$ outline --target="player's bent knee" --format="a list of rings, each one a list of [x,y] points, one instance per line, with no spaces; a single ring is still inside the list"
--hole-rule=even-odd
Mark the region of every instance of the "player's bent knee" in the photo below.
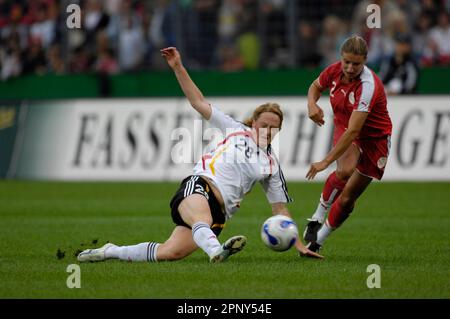
[[[167,242],[167,241],[159,246],[157,254],[157,259],[160,261],[173,261],[181,259],[190,254],[174,247],[172,242]]]
[[[339,179],[343,181],[347,181],[353,173],[354,172],[354,168],[350,169],[337,169],[336,171],[336,175]]]
[[[157,255],[159,260],[172,261],[180,260],[186,256],[186,254],[179,251],[167,251]]]

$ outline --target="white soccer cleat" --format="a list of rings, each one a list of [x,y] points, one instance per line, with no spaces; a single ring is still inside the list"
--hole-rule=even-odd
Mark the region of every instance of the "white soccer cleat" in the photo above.
[[[245,247],[246,243],[247,240],[245,236],[239,235],[238,236],[234,236],[230,238],[223,244],[221,248],[215,255],[210,258],[210,262],[213,263],[219,263],[224,261],[230,256],[240,251]]]
[[[98,261],[102,261],[106,259],[105,254],[106,249],[117,245],[115,245],[111,243],[108,243],[103,246],[99,248],[95,249],[87,249],[81,252],[77,257],[78,261],[83,262],[89,262],[87,261],[93,262]]]

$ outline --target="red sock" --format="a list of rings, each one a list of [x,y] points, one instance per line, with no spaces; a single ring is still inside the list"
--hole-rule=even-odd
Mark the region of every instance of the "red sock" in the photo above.
[[[354,205],[351,205],[353,206],[347,208],[342,206],[341,202],[339,197],[334,203],[331,208],[330,212],[328,216],[328,224],[334,229],[339,227],[349,216],[352,211],[353,211]]]
[[[346,183],[346,181],[340,179],[336,176],[336,172],[334,171],[327,179],[322,192],[322,199],[324,203],[325,204],[329,207],[330,205],[334,203],[341,193]]]

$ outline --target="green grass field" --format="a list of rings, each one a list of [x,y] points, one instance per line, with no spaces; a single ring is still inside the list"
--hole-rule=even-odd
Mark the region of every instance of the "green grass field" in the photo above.
[[[168,206],[171,197],[177,187],[177,183],[73,183],[2,181],[0,187],[0,298],[215,298],[287,298],[291,299],[320,298],[450,298],[450,183],[373,183],[362,196],[349,220],[337,231],[331,235],[322,252],[326,256],[325,260],[299,258],[294,250],[278,253],[265,248],[260,238],[260,224],[272,213],[259,186],[245,200],[240,211],[229,222],[219,238],[223,240],[232,235],[243,234],[249,238],[245,249],[222,264],[210,264],[206,255],[200,250],[182,261],[159,263],[131,263],[114,260],[98,263],[81,264],[81,289],[69,289],[65,283],[70,274],[65,270],[69,264],[78,263],[73,252],[88,247],[97,247],[109,241],[122,246],[147,241],[164,241],[173,229]],[[322,187],[322,183],[289,183],[289,191],[296,201],[289,206],[302,232],[308,218],[315,207]],[[381,268],[381,288],[368,289],[366,283],[369,274],[366,267],[371,264],[378,264]],[[57,259],[57,249],[65,252],[65,258]]]

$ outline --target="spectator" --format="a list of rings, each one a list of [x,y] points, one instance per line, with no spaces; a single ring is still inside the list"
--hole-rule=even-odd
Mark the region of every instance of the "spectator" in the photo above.
[[[436,25],[437,21],[436,17],[437,17],[440,11],[440,9],[437,3],[437,1],[433,0],[421,0],[421,13],[425,14],[426,15],[430,18],[432,26]]]
[[[130,11],[121,16],[121,26],[119,36],[119,43],[118,50],[119,64],[122,71],[137,71],[143,62],[144,52],[144,44],[145,40],[142,28],[142,21],[134,12]]]
[[[56,21],[49,16],[49,9],[47,4],[42,3],[38,8],[36,15],[36,21],[31,25],[30,30],[30,34],[33,38],[40,39],[42,45],[45,49],[49,48],[51,44],[55,38],[56,28]]]
[[[30,38],[29,43],[29,48],[24,54],[24,63],[23,72],[26,74],[32,73],[41,75],[47,73],[47,63],[45,51],[42,45],[42,40],[39,38]]]
[[[103,0],[103,7],[107,15],[108,14],[110,16],[118,15],[120,12],[120,4],[122,0]]]
[[[84,9],[85,9],[84,23],[84,27],[87,31],[88,35],[88,38],[93,37],[93,41],[95,41],[95,37],[92,36],[98,31],[104,29],[108,25],[109,21],[109,16],[104,10],[102,4],[99,0],[88,0]]]
[[[250,30],[243,33],[238,37],[238,43],[239,51],[241,52],[244,63],[244,68],[248,70],[252,70],[257,69],[260,64],[261,54],[261,44],[256,34]]]
[[[258,22],[257,14],[258,10],[258,4],[256,0],[245,0],[241,2],[242,6],[242,10],[239,14],[239,26],[240,26],[237,38],[237,43],[239,51],[244,63],[244,69],[251,70],[257,69],[260,65],[261,57],[261,41],[257,34]]]
[[[105,49],[104,49],[99,53],[98,58],[95,64],[95,71],[102,74],[109,74],[109,75],[118,73],[120,69],[117,61],[115,57],[114,52],[111,48],[107,48]]]
[[[6,27],[8,24],[8,16],[10,9],[11,5],[8,1],[2,0],[4,1],[0,1],[0,29]]]
[[[322,33],[319,38],[318,46],[319,50],[319,54],[323,57],[322,61],[322,65],[328,65],[334,63],[340,59],[340,45],[345,37],[343,21],[338,17],[333,15],[329,15],[322,21]]]
[[[56,74],[64,74],[65,72],[65,67],[63,59],[62,60],[60,45],[56,43],[53,43],[49,49],[48,54],[48,72]]]
[[[425,48],[427,47],[427,43],[431,26],[431,20],[429,16],[421,11],[415,25],[412,40],[413,52],[417,61],[421,62],[423,58],[427,55]]]
[[[72,52],[69,65],[69,69],[71,73],[82,73],[89,72],[92,64],[93,59],[86,46],[82,45],[78,47]]]
[[[175,45],[174,40],[174,33],[172,29],[173,27],[173,21],[171,21],[172,15],[172,8],[170,3],[166,0],[158,0],[154,8],[152,17],[150,21],[149,32],[149,39],[154,47],[159,50],[160,49],[167,46],[171,46]],[[159,53],[158,58],[160,59]]]
[[[20,48],[16,40],[15,42],[12,37],[5,49],[0,49],[0,74],[1,80],[6,80],[6,79],[20,75],[22,69],[20,52]]]
[[[353,10],[351,21],[352,21],[352,25],[351,29],[352,33],[355,33],[363,35],[365,33],[367,25],[366,23],[368,16],[367,9],[369,5],[374,4],[380,6],[381,20],[381,25],[383,26],[387,25],[388,14],[395,10],[399,10],[398,6],[395,2],[387,0],[363,0],[358,3]],[[378,29],[370,29],[375,32]]]
[[[417,21],[421,11],[420,4],[418,0],[396,0],[396,3],[398,7],[398,9],[404,13],[407,19],[408,27],[408,29],[412,30],[416,22]]]
[[[177,25],[176,20],[176,8],[173,2],[166,0],[159,0],[153,4],[149,11],[143,14],[143,24],[142,24],[145,41],[145,62],[147,66],[157,70],[167,70],[167,64],[161,58],[159,50],[160,49],[167,46],[175,46],[176,36],[175,29]]]
[[[221,42],[234,41],[238,34],[240,26],[240,22],[239,20],[240,16],[240,12],[242,12],[242,4],[237,0],[224,0],[219,10],[218,27],[218,34]]]
[[[438,25],[430,30],[428,46],[424,60],[425,65],[438,65],[443,66],[450,65],[450,26],[449,13],[442,11],[438,16]]]
[[[318,34],[311,21],[301,21],[298,25],[297,34],[297,38],[295,42],[296,46],[296,64],[303,67],[309,67],[313,68],[318,67],[322,58],[318,50]]]
[[[395,48],[395,36],[400,33],[408,33],[410,32],[406,16],[400,9],[396,9],[389,12],[386,16],[386,20],[383,28],[379,31],[373,31],[370,44],[370,50],[368,55],[367,64],[377,68],[385,58],[394,54]]]
[[[419,70],[416,62],[413,57],[412,46],[412,40],[410,35],[401,33],[397,35],[395,45],[395,53],[383,62],[380,69],[379,75],[385,87],[387,94],[391,95],[416,93]]]
[[[100,32],[97,36],[97,41],[96,48],[97,46],[96,56],[96,60],[94,63],[95,72],[103,74],[115,74],[120,71],[118,62],[115,56],[114,50],[110,47],[108,39],[106,32]]]
[[[220,1],[216,0],[194,0],[192,3],[192,18],[191,22],[192,24],[191,33],[197,40],[191,41],[189,45],[190,55],[194,67],[209,68],[213,66],[215,50],[214,49],[217,43],[218,39],[217,25],[218,19],[218,12],[216,9]]]
[[[20,48],[26,48],[28,40],[29,31],[29,27],[20,21],[23,19],[23,8],[19,4],[15,4],[11,6],[9,17],[4,20],[5,24],[3,27],[0,21],[0,39],[6,39],[13,34],[19,38]]]
[[[225,72],[231,72],[243,70],[245,66],[243,59],[240,54],[239,50],[235,42],[230,41],[228,42],[223,42],[219,47],[218,53],[219,59],[219,70]]]
[[[287,49],[287,31],[286,29],[285,0],[261,0],[262,31],[263,57],[264,65],[269,68],[278,68],[290,65],[289,64],[289,57],[286,53]]]

